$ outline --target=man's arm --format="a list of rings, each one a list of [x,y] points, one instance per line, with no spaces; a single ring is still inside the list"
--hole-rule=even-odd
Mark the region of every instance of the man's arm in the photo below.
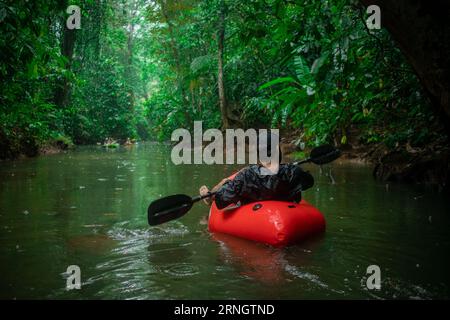
[[[210,190],[209,190],[207,186],[203,185],[200,189],[199,192],[201,196],[205,195],[209,192],[216,192],[227,182],[234,179],[235,175],[236,176],[244,170],[247,168],[243,168],[234,174],[229,177],[223,179],[215,186]],[[213,197],[206,198],[203,200],[207,205],[211,205],[214,200],[215,200],[215,196],[211,196]]]
[[[210,191],[206,185],[205,187],[205,185],[200,188],[199,192],[201,196],[208,194],[208,192],[215,192],[219,190],[229,179],[228,178],[224,178],[226,179],[222,179],[216,186],[214,186]],[[203,200],[207,205],[211,205],[215,198],[214,196],[207,198],[203,199]]]
[[[289,198],[295,199],[293,201],[299,202],[301,199],[301,192],[306,190],[310,188],[314,185],[314,179],[312,175],[308,171],[304,171],[300,166],[296,165],[290,165],[288,174],[289,178],[290,190]]]

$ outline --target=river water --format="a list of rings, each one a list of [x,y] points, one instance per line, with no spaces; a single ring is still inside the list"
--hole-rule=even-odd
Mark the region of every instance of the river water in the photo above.
[[[331,167],[336,184],[331,184],[325,167],[321,173],[319,167],[305,166],[316,177],[315,186],[303,194],[305,198],[322,211],[327,221],[327,229],[324,235],[298,245],[280,249],[228,236],[208,233],[206,224],[207,206],[199,203],[183,218],[155,227],[147,226],[146,210],[149,203],[159,197],[178,193],[195,194],[201,184],[212,185],[237,170],[238,166],[213,165],[194,165],[174,166],[170,160],[170,146],[150,143],[112,150],[105,150],[99,147],[85,147],[66,153],[21,160],[0,162],[0,298],[91,299],[391,299],[419,299],[450,298],[450,207],[448,198],[435,190],[408,185],[374,182],[369,166],[336,162]],[[78,290],[66,290],[66,270],[69,265],[78,265],[81,270],[82,288]],[[381,273],[381,290],[367,289],[367,268],[370,264],[379,266]]]

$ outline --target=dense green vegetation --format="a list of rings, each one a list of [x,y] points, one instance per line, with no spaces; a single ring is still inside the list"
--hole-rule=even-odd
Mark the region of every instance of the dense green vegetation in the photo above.
[[[204,120],[204,127],[280,127],[290,131],[297,130],[301,140],[310,145],[328,141],[346,145],[350,130],[357,129],[363,143],[385,142],[389,146],[405,143],[418,147],[442,134],[436,129],[437,117],[432,112],[419,81],[388,33],[385,29],[369,31],[365,24],[365,8],[355,1],[295,0],[159,0],[13,1],[0,2],[0,75],[2,83],[0,91],[0,157],[12,157],[21,153],[36,154],[42,145],[56,141],[79,144],[93,144],[111,138],[123,141],[129,138],[151,140],[170,138],[171,131],[180,127],[191,127],[193,120]],[[81,7],[81,30],[66,29],[67,8],[71,3]]]

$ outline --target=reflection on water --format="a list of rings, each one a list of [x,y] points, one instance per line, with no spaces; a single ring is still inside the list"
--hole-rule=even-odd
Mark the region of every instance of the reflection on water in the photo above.
[[[285,281],[284,269],[286,262],[284,258],[285,252],[282,250],[275,249],[265,245],[253,242],[223,234],[215,234],[211,237],[219,243],[220,255],[224,262],[234,266],[240,275],[263,283],[276,285]]]
[[[89,234],[85,235],[75,236],[67,240],[67,247],[69,251],[81,252],[95,254],[103,254],[111,250],[115,246],[115,241],[110,238],[106,235],[98,234]]]
[[[178,193],[194,194],[201,184],[213,185],[236,170],[236,166],[209,166],[203,165],[175,166],[170,163],[170,149],[167,145],[144,144],[128,149],[107,150],[91,147],[64,154],[1,163],[0,174],[0,298],[110,298],[115,299],[208,298],[245,299],[266,298],[403,298],[414,299],[449,298],[450,279],[449,274],[450,224],[449,203],[445,196],[431,190],[412,186],[379,183],[372,180],[370,167],[335,163],[332,167],[336,185],[316,167],[308,166],[316,178],[316,186],[304,194],[305,198],[323,212],[327,221],[327,230],[324,235],[296,246],[280,249],[225,235],[208,233],[206,225],[201,223],[209,210],[204,204],[196,204],[189,214],[176,221],[154,227],[147,226],[146,209],[151,200],[167,195]],[[72,263],[81,266],[82,290],[67,291],[63,274]],[[372,264],[380,265],[382,275],[382,290],[372,292],[366,288],[366,268]]]

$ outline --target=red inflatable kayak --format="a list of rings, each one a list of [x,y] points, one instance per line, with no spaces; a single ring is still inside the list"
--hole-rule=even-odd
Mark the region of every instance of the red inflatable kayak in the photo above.
[[[208,228],[212,232],[223,233],[276,246],[284,246],[296,243],[314,235],[324,232],[325,228],[325,220],[322,214],[314,207],[304,200],[299,203],[276,201],[262,201],[248,204],[232,210],[219,210],[213,201],[210,211]]]

